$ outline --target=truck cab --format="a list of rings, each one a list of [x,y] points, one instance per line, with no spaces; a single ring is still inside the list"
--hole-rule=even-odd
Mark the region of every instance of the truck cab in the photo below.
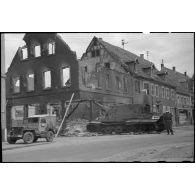
[[[49,142],[52,142],[55,134],[56,134],[57,131],[56,126],[56,115],[34,115],[24,119],[22,125],[16,126],[18,125],[13,126],[10,131],[7,139],[9,144],[15,144],[17,140],[22,139],[25,141],[23,142],[29,144],[35,142],[40,138],[47,138],[45,139]]]

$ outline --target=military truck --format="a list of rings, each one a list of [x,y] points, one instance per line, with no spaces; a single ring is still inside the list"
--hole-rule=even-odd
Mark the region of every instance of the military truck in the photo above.
[[[9,132],[8,135],[7,140],[9,144],[15,144],[17,140],[22,139],[23,139],[24,143],[29,144],[30,144],[37,141],[40,138],[46,138],[47,143],[48,142],[52,142],[57,131],[56,126],[56,115],[34,115],[24,119],[22,125],[16,126],[18,125],[13,126]]]
[[[163,131],[164,130],[164,126],[163,122],[162,117],[161,117],[155,113],[151,113],[147,106],[133,104],[130,104],[126,105],[121,105],[113,106],[106,110],[105,114],[105,118],[101,118],[100,120],[96,120],[92,121],[87,124],[87,130],[90,132],[94,132],[106,134],[112,134],[131,133],[137,134],[144,133],[149,133],[154,132],[159,133]]]

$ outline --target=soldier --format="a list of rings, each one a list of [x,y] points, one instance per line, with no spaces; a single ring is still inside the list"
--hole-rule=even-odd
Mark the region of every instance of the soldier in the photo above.
[[[167,111],[165,111],[167,112],[163,114],[163,120],[165,128],[167,131],[168,136],[171,132],[172,135],[174,135],[172,128],[172,114]]]

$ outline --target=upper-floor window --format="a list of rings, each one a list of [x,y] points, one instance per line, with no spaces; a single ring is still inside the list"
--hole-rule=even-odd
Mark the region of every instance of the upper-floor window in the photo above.
[[[43,85],[44,89],[51,88],[51,71],[45,71],[43,74],[44,81]]]
[[[66,68],[62,68],[62,86],[66,87],[70,86],[71,82],[70,84],[70,68],[68,67],[64,67]]]
[[[27,47],[26,47],[22,49],[22,60],[24,60],[28,58],[28,51]]]
[[[28,74],[27,77],[27,90],[30,91],[34,91],[34,74]]]
[[[106,74],[106,84],[105,82],[106,86],[106,89],[109,89],[110,87],[110,75],[108,74]]]
[[[139,80],[135,80],[135,91],[136,93],[140,93],[140,81]]]
[[[170,89],[166,88],[166,98],[169,99],[169,90]]]
[[[55,54],[55,42],[50,42],[48,45],[48,54],[50,55]]]
[[[116,78],[116,86],[117,90],[121,89],[121,82],[119,77],[117,75]]]
[[[151,93],[154,97],[155,95],[155,85],[153,84],[151,84]]]
[[[91,53],[91,57],[95,57],[100,56],[100,50],[98,48],[97,50],[93,50]]]
[[[40,45],[36,45],[34,48],[34,56],[36,57],[40,57],[41,55],[41,46]]]
[[[166,88],[162,87],[162,98],[165,98],[165,89]]]
[[[147,94],[151,94],[149,92],[149,83],[144,83],[144,90],[146,90]]]
[[[20,77],[15,77],[13,80],[13,92],[15,93],[19,93],[20,91]]]
[[[159,87],[160,86],[156,85],[156,97],[159,97]]]
[[[123,78],[124,88],[124,92],[127,92],[127,88],[128,82],[126,77]]]

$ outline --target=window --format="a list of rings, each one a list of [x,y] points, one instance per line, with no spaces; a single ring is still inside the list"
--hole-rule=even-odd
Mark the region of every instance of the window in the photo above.
[[[106,76],[106,89],[110,88],[109,84],[110,82],[110,75],[108,73]]]
[[[98,49],[99,50],[94,50],[92,51],[92,55],[90,56],[95,57],[100,56],[100,50]]]
[[[140,81],[139,80],[135,80],[135,91],[136,93],[140,93]]]
[[[88,73],[88,67],[86,66],[84,68],[86,73],[87,71]]]
[[[41,118],[40,121],[40,123],[46,123],[46,119],[45,118]]]
[[[27,48],[23,48],[22,51],[22,60],[24,60],[28,58],[28,52]]]
[[[44,72],[44,89],[52,87],[51,86],[51,71],[48,71]]]
[[[144,88],[146,91],[148,95],[149,93],[149,83],[144,83]]]
[[[165,98],[165,89],[166,88],[162,87],[162,98]]]
[[[127,83],[127,78],[125,77],[123,78],[124,86],[124,92],[127,92],[127,85],[128,81]]]
[[[65,87],[69,87],[71,83],[70,82],[70,68],[68,67],[66,67],[62,69],[62,85]]]
[[[105,63],[105,68],[110,69],[110,63]]]
[[[96,50],[96,56],[100,56],[100,50]]]
[[[156,97],[159,97],[159,87],[160,86],[156,85]]]
[[[169,99],[169,90],[170,89],[166,88],[166,98]]]
[[[13,79],[13,89],[14,93],[19,93],[20,91],[20,79],[21,78],[17,77]]]
[[[116,77],[116,86],[117,90],[121,89],[121,82],[119,77]]]
[[[151,93],[154,97],[155,93],[155,87],[152,83],[151,85]]]
[[[41,55],[41,49],[40,45],[38,45],[34,47],[34,56],[36,57],[40,57]]]
[[[186,105],[186,98],[184,98],[184,105]]]
[[[48,54],[50,55],[55,54],[55,42],[52,42],[48,44]]]
[[[27,90],[29,91],[33,91],[34,89],[34,74],[30,74],[28,75],[27,76]]]

